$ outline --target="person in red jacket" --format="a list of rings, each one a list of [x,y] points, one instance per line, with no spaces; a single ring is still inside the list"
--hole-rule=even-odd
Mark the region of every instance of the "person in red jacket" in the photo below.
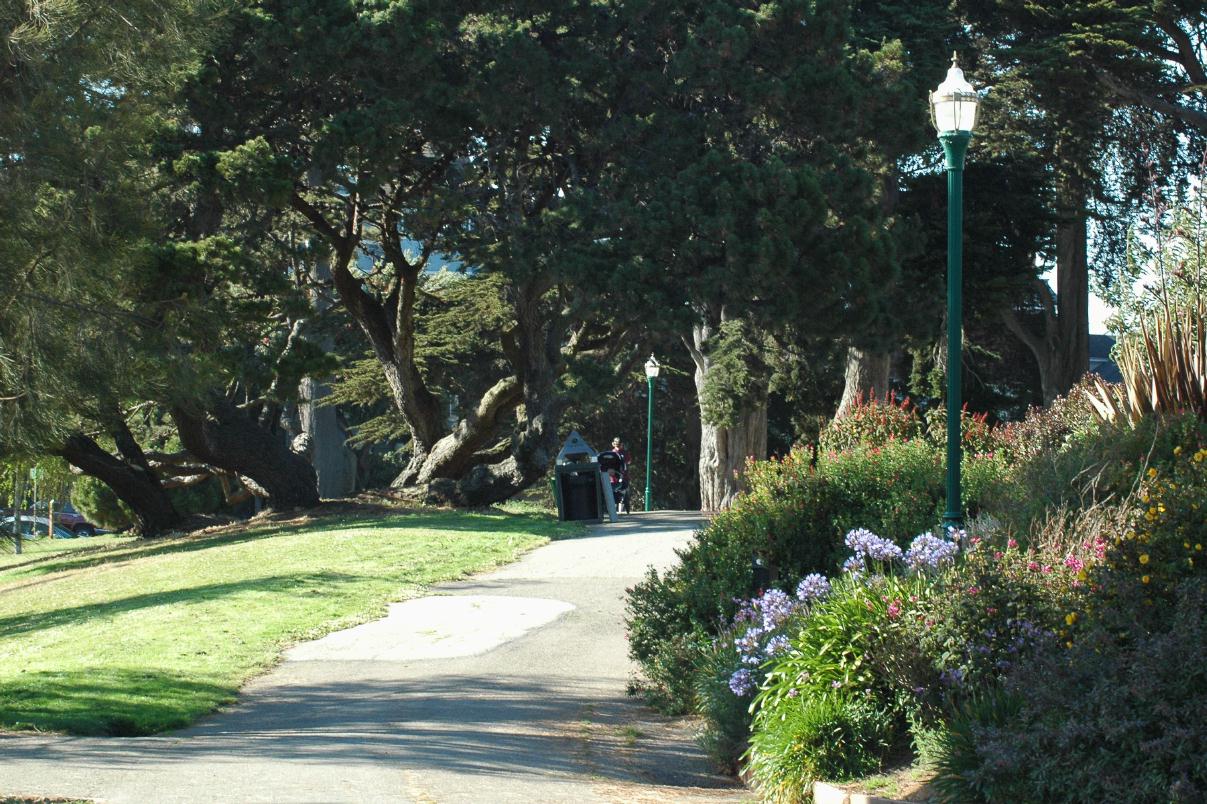
[[[624,463],[624,468],[621,475],[624,490],[623,497],[623,509],[624,513],[630,513],[629,500],[629,488],[630,470],[633,464],[632,454],[625,447],[621,438],[618,436],[612,440],[612,451],[619,455]]]

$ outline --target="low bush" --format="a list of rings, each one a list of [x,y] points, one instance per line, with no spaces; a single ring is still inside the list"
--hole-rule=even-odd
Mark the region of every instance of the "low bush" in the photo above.
[[[702,649],[736,614],[736,601],[754,596],[764,583],[792,589],[806,574],[834,572],[844,556],[843,533],[862,526],[906,540],[932,527],[942,516],[945,496],[944,469],[940,454],[924,440],[913,440],[819,457],[815,466],[807,449],[796,449],[783,458],[749,464],[746,476],[747,489],[729,510],[718,515],[681,556],[681,563],[663,575],[653,572],[629,591],[628,616],[631,656],[640,664],[644,679],[635,685],[652,703],[669,712],[688,712],[694,698],[690,674]],[[1005,470],[1005,462],[988,454],[966,463],[965,506],[975,512],[994,494]],[[770,581],[756,578],[754,563],[757,557],[770,571]]]
[[[1200,427],[1196,418],[1185,415],[1145,419],[1133,427],[1124,422],[1108,423],[1094,421],[1082,396],[1071,396],[1062,406],[1032,414],[1023,425],[1008,425],[1003,432],[1003,455],[1010,467],[1008,482],[999,485],[1000,496],[985,501],[985,508],[998,516],[1009,530],[1023,538],[1036,522],[1042,522],[1057,510],[1074,513],[1100,505],[1123,505],[1140,486],[1149,467],[1160,470],[1172,460],[1172,450],[1183,441],[1183,433]]]
[[[703,720],[698,741],[716,767],[732,776],[740,771],[740,759],[747,749],[751,728],[750,697],[736,694],[733,684],[734,677],[743,668],[731,636],[717,639],[702,651],[693,674],[694,689],[697,711]]]
[[[1174,606],[1167,612],[1165,626],[1156,631],[1135,621],[1125,629],[1115,630],[1098,621],[1082,631],[1071,645],[1054,643],[1011,676],[1003,694],[1018,705],[1005,720],[974,709],[954,719],[939,770],[939,787],[951,802],[999,801],[1196,802],[1207,799],[1207,734],[1203,727],[1203,713],[1207,711],[1207,583],[1197,578],[1183,582],[1176,590]],[[1143,597],[1131,601],[1143,609]]]
[[[955,541],[926,534],[916,537],[907,551],[863,528],[848,533],[844,544],[855,553],[843,565],[848,571],[831,582],[818,574],[801,581],[795,597],[774,589],[743,605],[708,653],[705,705],[700,706],[711,748],[736,751],[745,717],[720,694],[725,671],[731,671],[728,685],[733,697],[745,699],[754,694],[748,767],[761,791],[775,800],[798,800],[817,778],[839,779],[868,772],[892,753],[908,751],[904,736],[909,734],[915,747],[945,756],[945,714],[953,706],[994,694],[1006,674],[1022,660],[1055,641],[1056,629],[1085,584],[1086,570],[1106,550],[1103,542],[1070,546],[1053,540],[1048,552],[1019,547],[1017,541],[1003,537],[999,546],[986,537],[951,531]],[[823,723],[846,745],[848,764],[842,764],[816,739]],[[732,765],[736,755],[720,753],[717,758]],[[845,716],[853,706],[867,717]]]
[[[851,570],[829,585],[814,577],[801,585],[823,591],[796,607],[785,621],[788,634],[782,646],[769,653],[765,678],[752,706],[755,711],[748,766],[757,787],[764,796],[775,801],[805,801],[813,781],[820,779],[842,780],[875,771],[896,746],[918,704],[920,687],[912,686],[917,678],[931,679],[938,674],[917,647],[918,613],[933,590],[938,573],[955,558],[955,544],[927,535],[918,537],[908,553],[864,529],[849,533],[846,542],[856,553],[846,564]],[[906,563],[914,569],[911,574],[895,574],[891,568]],[[889,570],[889,574],[866,574],[873,570]]]
[[[818,441],[820,450],[827,453],[838,453],[868,447],[882,447],[894,442],[914,440],[923,435],[922,423],[908,397],[899,402],[891,395],[887,401],[860,398],[839,417],[831,421],[820,431]]]
[[[757,789],[765,801],[790,803],[810,801],[812,781],[819,779],[844,780],[868,774],[878,769],[895,736],[894,717],[869,696],[833,692],[816,696],[802,696],[794,700],[793,705],[779,708],[776,717],[760,724],[752,738],[750,767]]]
[[[915,635],[917,646],[940,673],[940,687],[923,690],[922,694],[937,709],[957,699],[981,694],[995,687],[1017,663],[1057,636],[1084,588],[1085,568],[1098,560],[1105,545],[1100,541],[1074,546],[1055,544],[1044,550],[1020,547],[1018,541],[975,537],[958,565],[940,579],[939,586],[919,607],[920,625]]]
[[[1165,422],[1159,440],[1180,442],[1152,461],[1131,516],[1109,542],[1097,540],[1073,581],[1081,584],[1059,628],[1059,639],[1042,644],[1032,658],[1009,669],[1001,695],[1017,704],[1017,712],[1007,720],[974,708],[954,717],[940,757],[940,786],[951,801],[1072,800],[1085,801],[1200,801],[1207,798],[1207,734],[1201,725],[1207,708],[1207,576],[1201,556],[1207,530],[1202,510],[1207,494],[1207,454],[1202,423],[1185,419]]]

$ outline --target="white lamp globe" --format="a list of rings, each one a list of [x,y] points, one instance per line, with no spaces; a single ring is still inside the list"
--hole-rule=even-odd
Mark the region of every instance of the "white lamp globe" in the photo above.
[[[652,353],[645,365],[645,373],[648,379],[652,379],[658,377],[660,370],[660,365]]]
[[[958,65],[957,55],[953,53],[952,64],[944,81],[930,95],[932,121],[939,134],[956,133],[971,134],[976,124],[979,97],[973,87],[965,78],[963,72]]]

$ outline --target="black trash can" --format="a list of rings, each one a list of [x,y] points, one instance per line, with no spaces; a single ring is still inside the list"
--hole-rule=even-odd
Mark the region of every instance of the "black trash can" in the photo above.
[[[598,481],[596,472],[568,472],[559,476],[563,486],[564,519],[573,521],[596,519],[600,518],[598,503]]]

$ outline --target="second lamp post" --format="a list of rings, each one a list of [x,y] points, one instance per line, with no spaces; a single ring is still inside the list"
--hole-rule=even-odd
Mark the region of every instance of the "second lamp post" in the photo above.
[[[974,89],[966,80],[954,54],[952,64],[945,79],[930,96],[932,118],[944,150],[948,180],[948,227],[947,398],[946,413],[947,459],[945,528],[962,528],[963,522],[961,495],[961,454],[962,312],[962,196],[965,155],[976,122],[979,99]]]
[[[648,512],[651,508],[652,444],[653,426],[652,428],[654,387],[655,381],[660,371],[660,365],[652,353],[645,365],[645,371],[647,379],[648,389],[647,438],[647,458],[645,467],[646,482],[644,500],[644,510]]]

